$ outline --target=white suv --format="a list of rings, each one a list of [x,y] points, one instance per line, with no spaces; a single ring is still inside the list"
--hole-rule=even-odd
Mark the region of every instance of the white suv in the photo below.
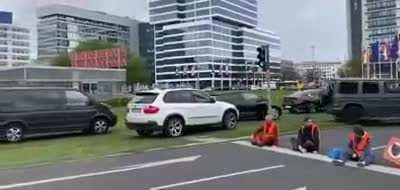
[[[165,135],[173,137],[181,136],[186,127],[203,125],[220,124],[227,129],[233,129],[237,127],[239,112],[234,105],[228,103],[216,101],[206,93],[201,91],[189,89],[175,89],[173,90],[154,90],[141,92],[137,93],[128,105],[128,111],[126,117],[126,125],[129,129],[136,130],[140,136],[145,136],[150,135],[156,131],[162,131]]]

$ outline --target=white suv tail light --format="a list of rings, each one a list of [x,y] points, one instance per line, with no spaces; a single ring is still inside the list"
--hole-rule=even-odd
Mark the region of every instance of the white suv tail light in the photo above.
[[[149,105],[151,106],[148,106],[144,108],[143,107],[143,112],[146,114],[155,114],[159,112],[160,110],[160,108],[155,106]]]

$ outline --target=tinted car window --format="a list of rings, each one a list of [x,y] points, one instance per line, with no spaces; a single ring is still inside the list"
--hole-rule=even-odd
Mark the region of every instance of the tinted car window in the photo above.
[[[211,99],[211,97],[206,93],[199,91],[194,91],[192,92],[194,100],[197,103],[210,103]]]
[[[69,106],[85,106],[89,105],[89,98],[83,94],[77,91],[66,91],[65,93],[67,102],[66,105]]]
[[[387,93],[400,94],[400,82],[385,82],[385,93]]]
[[[131,101],[132,103],[139,104],[150,104],[154,102],[158,95],[157,93],[137,93],[133,98]]]
[[[169,92],[165,95],[164,100],[165,103],[192,103],[194,102],[192,93],[189,91],[171,91],[173,92]]]
[[[343,82],[339,84],[339,93],[344,94],[357,94],[358,90],[358,83],[354,82]]]
[[[56,109],[65,103],[65,99],[62,91],[44,90],[10,90],[6,91],[2,91],[0,94],[0,112],[21,111],[30,111],[47,110]]]
[[[258,100],[258,96],[254,94],[244,93],[246,94],[242,94],[242,98],[243,97],[245,101],[257,101]]]
[[[217,95],[217,100],[225,102],[231,103],[235,105],[239,105],[239,104],[243,103],[243,99],[241,95],[240,94],[236,94],[230,93],[232,94],[222,94],[218,96]]]
[[[378,94],[379,92],[379,83],[373,82],[364,82],[362,87],[363,89],[363,93],[366,94]]]

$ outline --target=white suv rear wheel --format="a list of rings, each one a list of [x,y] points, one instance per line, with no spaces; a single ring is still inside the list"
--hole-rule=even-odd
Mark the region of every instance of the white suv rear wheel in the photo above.
[[[166,123],[165,134],[168,136],[173,137],[177,137],[182,136],[184,127],[184,124],[182,120],[178,117],[173,117],[169,119],[168,119]]]

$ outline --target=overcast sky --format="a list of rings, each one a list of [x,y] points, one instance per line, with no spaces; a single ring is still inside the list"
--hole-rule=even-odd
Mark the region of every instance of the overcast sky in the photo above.
[[[316,46],[316,52],[315,58],[319,61],[333,61],[342,60],[347,58],[347,40],[345,2],[347,0],[259,0],[259,23],[260,27],[275,31],[281,36],[282,40],[283,57],[297,62],[311,60],[312,56],[311,46]],[[98,10],[112,14],[123,16],[129,16],[144,21],[148,20],[148,0],[0,0],[0,10],[10,11],[14,12],[14,20],[16,24],[29,27],[36,32],[36,19],[35,12],[36,7],[48,4],[61,3],[94,10]],[[36,41],[36,33],[34,31],[33,40]],[[32,42],[33,46],[36,46],[36,42]]]

